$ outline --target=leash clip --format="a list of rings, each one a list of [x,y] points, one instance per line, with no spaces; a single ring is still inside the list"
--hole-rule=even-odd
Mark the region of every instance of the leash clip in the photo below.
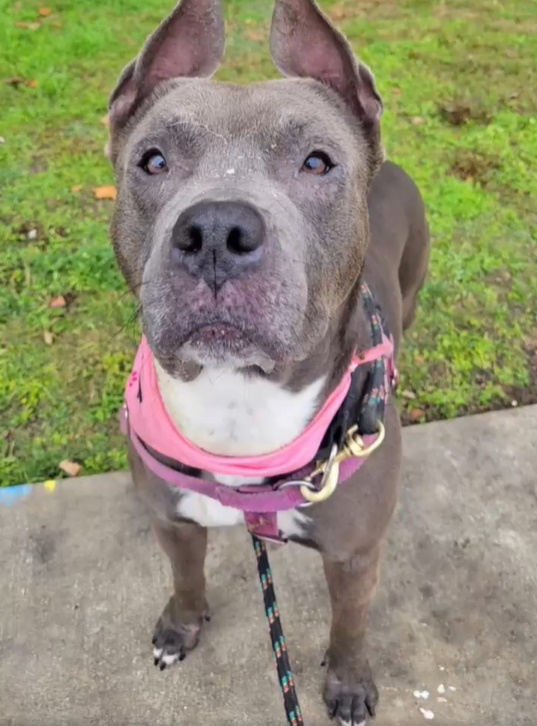
[[[343,447],[340,452],[335,443],[332,448],[328,460],[323,462],[309,475],[301,486],[300,491],[305,500],[311,504],[323,502],[332,496],[336,489],[339,481],[340,464],[350,458],[367,458],[380,447],[385,438],[385,425],[379,421],[378,435],[372,443],[366,446],[362,437],[358,435],[358,425],[353,426],[347,433]],[[312,480],[321,473],[322,477],[319,487],[315,487]]]

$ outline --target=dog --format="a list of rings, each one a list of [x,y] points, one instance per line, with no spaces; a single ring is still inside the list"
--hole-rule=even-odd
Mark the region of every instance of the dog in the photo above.
[[[260,532],[247,513],[221,497],[223,489],[234,496],[240,486],[251,492],[277,472],[289,474],[280,452],[305,459],[295,442],[311,441],[316,423],[333,415],[333,398],[347,393],[356,353],[372,348],[371,327],[362,294],[365,282],[380,308],[395,357],[404,332],[414,320],[418,293],[427,275],[429,236],[422,198],[413,181],[397,165],[385,160],[379,129],[383,106],[371,71],[353,55],[350,45],[313,0],[276,0],[270,38],[271,57],[284,78],[242,87],[209,80],[221,63],[225,45],[223,13],[219,0],[183,0],[146,42],[138,57],[125,68],[110,99],[110,155],[119,190],[110,233],[119,266],[139,305],[144,342],[127,389],[145,435],[129,436],[129,459],[134,481],[149,509],[156,538],[171,561],[175,590],[157,624],[153,640],[155,661],[162,668],[182,659],[197,645],[206,613],[204,566],[208,528],[248,523],[252,532]],[[332,608],[324,699],[330,716],[356,726],[375,714],[378,698],[364,643],[368,608],[378,580],[380,545],[396,504],[401,457],[401,428],[393,396],[383,410],[384,441],[349,480],[339,484],[329,499],[282,510],[277,516],[278,538],[313,546],[322,557]],[[192,487],[174,486],[163,472],[178,472]],[[268,463],[258,475],[250,463]],[[205,494],[212,482],[218,497]]]

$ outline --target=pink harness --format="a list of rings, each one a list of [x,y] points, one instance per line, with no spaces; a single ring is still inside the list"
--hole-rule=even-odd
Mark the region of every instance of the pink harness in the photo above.
[[[249,457],[229,457],[212,455],[187,440],[176,428],[165,409],[159,390],[153,355],[144,336],[136,356],[134,366],[126,387],[125,403],[121,411],[122,431],[128,435],[136,451],[146,466],[157,476],[172,486],[198,493],[218,501],[223,505],[243,511],[249,531],[259,537],[281,542],[276,513],[309,504],[302,495],[300,489],[305,477],[315,469],[315,459],[327,430],[343,403],[349,391],[352,373],[360,366],[383,358],[387,360],[390,374],[395,374],[393,341],[382,334],[382,343],[353,358],[348,369],[317,415],[300,436],[288,445],[271,454]],[[173,460],[184,466],[218,475],[222,474],[263,479],[278,477],[277,481],[269,484],[249,485],[234,488],[185,473],[167,465],[158,459],[157,455]],[[345,481],[361,467],[364,458],[350,458],[340,465],[339,482]],[[366,446],[374,442],[377,434],[362,437]]]

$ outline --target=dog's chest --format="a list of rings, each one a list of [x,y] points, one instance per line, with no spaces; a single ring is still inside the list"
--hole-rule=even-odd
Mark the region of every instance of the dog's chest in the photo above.
[[[223,370],[204,371],[193,381],[188,383],[172,377],[157,364],[156,366],[162,400],[173,422],[184,436],[201,448],[214,454],[226,456],[255,456],[276,451],[292,441],[304,430],[314,413],[324,382],[322,378],[298,392],[291,392],[267,380],[248,378],[238,372]],[[206,527],[230,526],[244,523],[244,513],[194,492],[186,492],[179,501],[177,513]],[[300,535],[307,517],[297,510],[279,513],[278,524],[284,536]],[[215,479],[224,485],[233,486],[263,483],[257,479],[220,475]]]

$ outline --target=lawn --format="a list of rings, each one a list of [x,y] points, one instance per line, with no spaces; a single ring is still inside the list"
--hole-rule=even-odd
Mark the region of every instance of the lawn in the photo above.
[[[108,95],[119,72],[171,6],[164,0],[84,0],[0,1],[0,401],[0,485],[57,478],[61,460],[79,461],[85,474],[120,468],[126,465],[124,443],[117,429],[117,410],[139,336],[133,306],[115,266],[107,229],[113,201],[96,199],[94,189],[114,182],[103,152],[107,131],[103,123]],[[401,0],[324,0],[323,6],[348,34],[355,49],[374,70],[385,101],[384,137],[389,157],[404,166],[417,180],[426,200],[434,245],[430,277],[422,296],[419,317],[403,351],[400,405],[406,422],[418,422],[537,401],[537,177],[537,12],[534,0]],[[240,83],[275,75],[266,44],[271,3],[266,0],[227,0],[228,54],[219,78]]]

